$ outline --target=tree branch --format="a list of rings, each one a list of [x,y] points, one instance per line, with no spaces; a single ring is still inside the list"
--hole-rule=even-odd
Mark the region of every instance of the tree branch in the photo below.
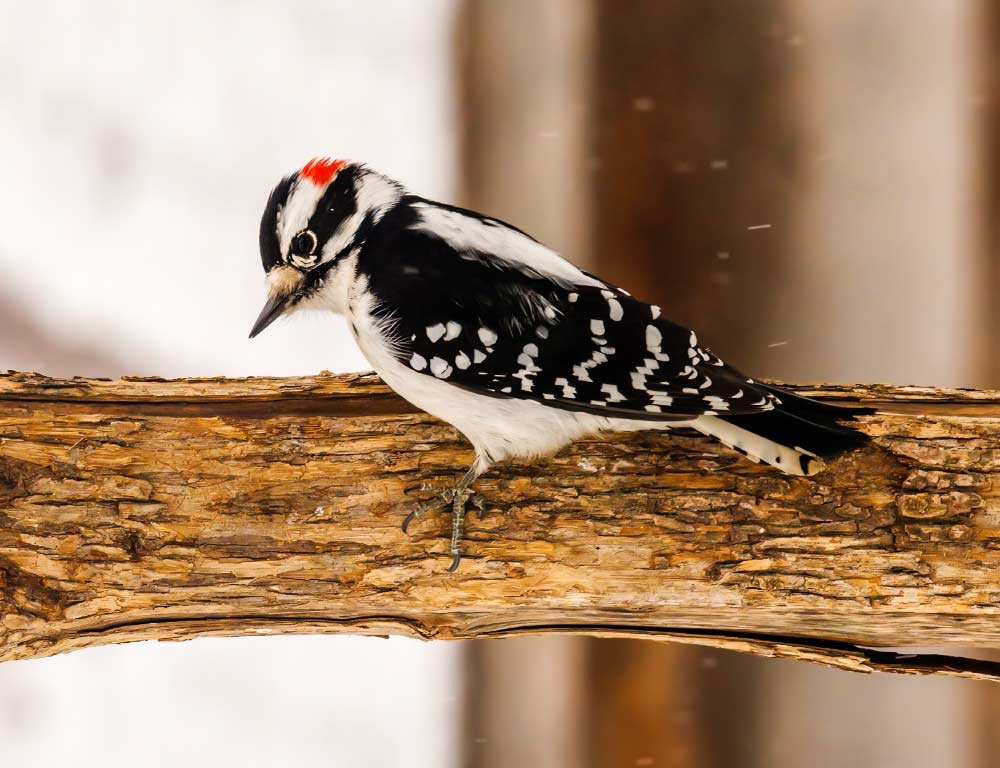
[[[795,387],[796,391],[831,401],[874,404],[885,412],[861,420],[874,445],[843,458],[812,479],[782,476],[693,433],[615,435],[586,441],[548,461],[499,467],[477,482],[489,509],[469,523],[466,556],[457,574],[448,574],[447,517],[417,520],[405,536],[399,526],[407,510],[429,496],[422,485],[451,483],[471,462],[471,451],[454,430],[415,410],[369,375],[277,379],[125,380],[54,380],[31,374],[0,375],[0,660],[36,657],[103,643],[216,635],[319,632],[461,638],[556,632],[663,639],[815,661],[860,671],[939,672],[1000,680],[1000,664],[932,655],[903,656],[871,647],[957,645],[996,648],[1000,643],[1000,393],[887,386]]]

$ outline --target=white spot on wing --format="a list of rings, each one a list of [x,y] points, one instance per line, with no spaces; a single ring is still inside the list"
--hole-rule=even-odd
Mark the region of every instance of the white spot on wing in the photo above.
[[[605,383],[601,385],[601,391],[609,394],[609,402],[617,402],[625,400],[618,389],[617,385]]]
[[[615,299],[608,299],[609,311],[609,316],[612,321],[620,321],[623,317],[623,309],[621,303]]]
[[[488,347],[496,343],[498,336],[494,331],[484,326],[478,330],[478,335],[483,344]]]
[[[436,342],[444,336],[445,332],[445,328],[444,324],[439,323],[432,326],[428,326],[426,329],[427,338],[432,342]]]
[[[468,369],[472,363],[464,350],[457,355],[455,359],[455,363],[458,368],[462,370]]]
[[[454,321],[449,321],[446,326],[446,332],[443,338],[447,341],[457,338],[461,332],[461,325]]]
[[[597,319],[593,319],[590,323],[590,329],[592,333],[598,336],[602,336],[605,332],[605,327],[603,321]]]
[[[410,359],[410,364],[413,369],[418,371],[422,371],[427,366],[427,362],[425,358],[415,352]]]
[[[646,344],[648,349],[653,350],[659,350],[662,340],[662,335],[659,329],[653,325],[647,325],[646,332]]]
[[[449,377],[453,370],[446,360],[439,357],[433,357],[430,362],[430,370],[436,377],[444,379]]]

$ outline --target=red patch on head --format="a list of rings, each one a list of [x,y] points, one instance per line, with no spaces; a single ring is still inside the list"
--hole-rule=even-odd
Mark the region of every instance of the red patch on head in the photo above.
[[[300,175],[310,180],[318,186],[323,186],[329,183],[338,172],[348,164],[346,161],[333,159],[326,157],[322,158],[313,158],[301,169]]]

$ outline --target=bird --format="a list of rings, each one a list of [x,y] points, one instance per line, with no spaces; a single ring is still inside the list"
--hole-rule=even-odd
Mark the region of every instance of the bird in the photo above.
[[[405,517],[403,531],[415,517],[451,507],[450,572],[460,565],[467,505],[483,506],[471,486],[477,478],[501,461],[548,456],[586,436],[609,431],[692,428],[788,475],[811,476],[825,468],[824,460],[864,445],[867,439],[854,422],[870,409],[838,407],[805,398],[745,375],[723,362],[692,331],[666,319],[659,306],[638,300],[627,291],[582,270],[522,230],[495,217],[415,195],[398,182],[361,163],[318,156],[280,180],[269,194],[260,223],[259,242],[268,298],[249,334],[253,339],[278,318],[303,310],[321,310],[345,316],[356,344],[376,373],[403,399],[455,427],[474,447],[474,462],[455,484]]]

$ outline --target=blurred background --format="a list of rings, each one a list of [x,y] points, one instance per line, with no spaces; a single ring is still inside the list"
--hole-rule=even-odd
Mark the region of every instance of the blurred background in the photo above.
[[[245,335],[264,295],[256,245],[259,212],[275,180],[317,153],[364,160],[423,194],[487,211],[527,229],[577,263],[663,306],[737,366],[774,379],[1000,387],[1000,363],[991,342],[1000,321],[1000,226],[1000,4],[984,0],[438,0],[173,2],[0,0],[0,323],[0,367],[70,376],[299,374],[367,368],[339,320],[297,316],[250,344]],[[430,645],[403,640],[268,637],[109,647],[49,659],[0,665],[0,763],[13,766],[242,765],[459,767],[755,766],[994,766],[1000,753],[1000,688],[967,681],[860,675],[700,649],[636,642],[555,638]]]

